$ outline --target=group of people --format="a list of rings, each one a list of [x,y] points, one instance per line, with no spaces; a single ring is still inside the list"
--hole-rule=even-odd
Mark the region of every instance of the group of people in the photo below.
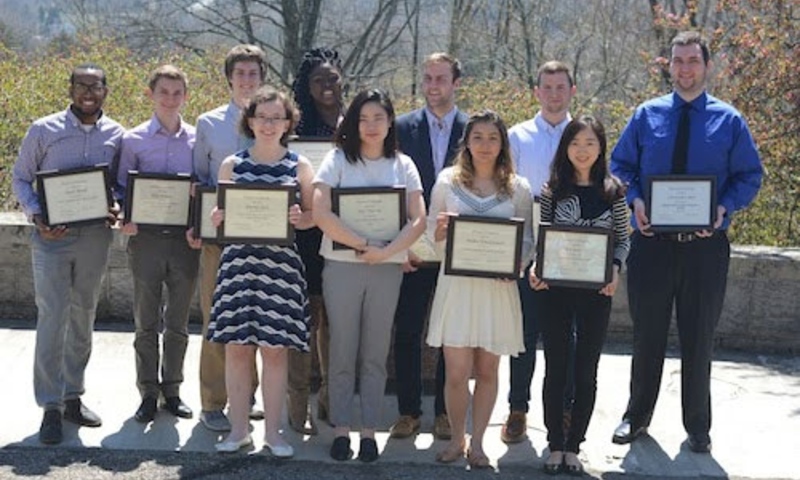
[[[446,464],[464,458],[473,469],[491,466],[482,441],[497,399],[499,358],[511,356],[509,412],[500,436],[507,444],[525,440],[536,345],[541,333],[546,361],[542,398],[549,453],[543,464],[545,473],[583,474],[579,453],[595,406],[597,368],[621,271],[626,264],[634,343],[629,405],[612,439],[626,444],[645,433],[656,402],[673,302],[681,341],[683,418],[692,451],[710,451],[711,406],[709,386],[714,330],[722,308],[730,249],[725,233],[733,213],[749,205],[759,189],[763,169],[743,116],[705,91],[711,56],[701,35],[684,31],[673,39],[670,66],[674,91],[638,107],[607,160],[607,138],[601,121],[588,115],[573,119],[568,111],[577,88],[567,65],[553,60],[540,66],[534,91],[541,109],[532,119],[508,129],[498,113],[486,109],[467,116],[454,103],[462,72],[460,62],[448,53],[432,53],[421,66],[425,107],[397,117],[387,92],[376,88],[361,90],[345,108],[342,91],[344,73],[336,51],[316,48],[305,55],[290,95],[264,84],[268,64],[262,50],[249,44],[233,47],[224,64],[232,101],[199,117],[196,130],[179,116],[187,93],[186,76],[174,66],[161,66],[150,76],[148,93],[155,112],[149,121],[127,132],[101,111],[107,90],[105,72],[94,64],[79,65],[70,75],[70,108],[35,122],[23,141],[13,178],[14,192],[33,223],[32,253],[38,315],[34,384],[37,403],[45,410],[38,438],[48,445],[62,441],[62,420],[98,427],[102,420],[81,402],[97,301],[112,234],[106,226],[45,226],[34,187],[37,171],[108,163],[116,166],[117,202],[123,203],[128,172],[193,173],[202,185],[226,183],[296,184],[298,196],[287,215],[297,234],[294,246],[201,242],[191,229],[142,229],[122,218],[133,279],[137,384],[143,401],[133,417],[140,422],[153,421],[159,407],[181,418],[194,415],[180,397],[190,301],[199,276],[203,326],[200,372],[201,422],[212,431],[229,432],[215,447],[229,453],[252,444],[248,418],[265,418],[264,450],[286,459],[295,451],[279,432],[285,403],[290,428],[307,435],[319,432],[309,404],[312,353],[319,360],[321,377],[316,418],[333,426],[332,459],[352,459],[350,428],[359,427],[358,460],[371,463],[380,457],[374,434],[380,427],[389,351],[394,348],[399,416],[390,429],[391,438],[411,437],[421,429],[421,347],[427,320],[427,344],[440,350],[436,371],[433,434],[447,443],[435,459]],[[424,234],[444,256],[448,228],[456,215],[524,219],[519,280],[451,275],[424,262],[409,248]],[[601,228],[612,233],[613,264],[611,280],[599,289],[551,285],[537,276],[533,209],[539,203],[542,224]],[[651,233],[644,198],[649,175],[716,175],[718,206],[714,229],[678,234]],[[407,219],[394,239],[369,239],[345,223],[333,206],[332,193],[341,187],[404,187]],[[331,139],[333,146],[315,170],[310,160],[292,150],[291,134]],[[225,222],[225,209],[215,208],[210,218],[216,227]],[[684,128],[688,128],[688,146],[673,145]],[[254,406],[260,383],[264,413]],[[359,417],[353,416],[356,390],[360,399]],[[255,361],[256,351],[262,358],[260,379]],[[111,210],[108,224],[117,222],[117,210]],[[466,434],[471,401],[472,430]],[[678,127],[687,114],[690,125]]]

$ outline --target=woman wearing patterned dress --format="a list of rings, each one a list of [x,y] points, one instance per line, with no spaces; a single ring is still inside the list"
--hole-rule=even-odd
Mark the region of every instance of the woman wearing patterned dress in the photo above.
[[[286,392],[288,348],[308,351],[308,332],[309,310],[303,264],[295,248],[271,245],[229,244],[223,250],[208,331],[209,340],[226,344],[226,385],[230,406],[231,431],[225,440],[215,446],[219,452],[232,452],[251,444],[248,418],[251,390],[250,366],[257,349],[262,357],[262,392],[265,411],[265,450],[277,457],[292,457],[293,449],[280,435],[279,430]],[[298,114],[291,100],[284,94],[266,86],[255,94],[242,114],[241,127],[243,134],[255,139],[253,147],[225,159],[220,168],[219,182],[284,184],[296,183],[299,189],[301,205],[293,204],[289,210],[289,221],[299,230],[313,226],[311,207],[313,171],[309,161],[286,149],[288,136],[296,123]],[[212,220],[217,227],[224,221],[224,210],[216,209],[212,214]]]
[[[412,160],[397,151],[394,108],[386,93],[378,89],[361,91],[353,100],[335,134],[336,148],[326,155],[314,180],[314,218],[324,233],[321,250],[325,263],[323,274],[323,293],[330,326],[329,392],[330,420],[335,426],[335,438],[330,450],[331,457],[341,462],[352,457],[349,438],[355,385],[358,376],[361,413],[359,460],[370,463],[379,457],[374,431],[380,422],[386,379],[386,366],[395,311],[403,275],[402,264],[407,260],[407,250],[423,232],[425,227],[425,207],[419,174]],[[405,188],[408,220],[392,241],[365,237],[349,227],[332,210],[331,189],[339,187],[384,187],[401,186]],[[332,241],[351,247],[346,250],[333,249]]]
[[[483,438],[497,395],[497,375],[500,355],[516,355],[524,350],[520,299],[516,281],[446,275],[442,266],[430,316],[427,343],[434,347],[443,347],[446,368],[445,399],[453,436],[446,448],[435,455],[438,462],[450,463],[464,456],[466,447],[466,416],[470,399],[468,380],[474,375],[475,387],[472,399],[472,433],[466,459],[472,468],[490,467],[490,462],[483,449]],[[472,115],[465,128],[463,144],[454,166],[441,171],[433,188],[428,230],[440,249],[444,246],[449,216],[461,214],[503,218],[520,217],[525,220],[521,267],[526,264],[532,247],[532,204],[529,185],[523,177],[515,175],[509,152],[507,130],[501,118],[491,110]]]
[[[602,124],[590,116],[584,116],[569,123],[566,127],[552,163],[550,179],[544,187],[541,202],[541,218],[543,223],[597,227],[613,230],[614,238],[613,279],[600,290],[549,286],[535,275],[535,268],[530,269],[530,282],[533,289],[548,290],[543,298],[541,324],[546,365],[543,397],[545,424],[547,428],[549,455],[544,465],[544,472],[555,475],[562,471],[575,476],[583,475],[583,466],[578,456],[579,448],[584,439],[595,403],[597,367],[608,325],[612,298],[619,282],[619,271],[629,252],[628,210],[621,182],[610,174],[606,160],[606,138]],[[573,318],[575,327],[574,378],[574,400],[570,425],[566,431],[563,426],[564,395],[568,374],[568,359],[572,334]]]

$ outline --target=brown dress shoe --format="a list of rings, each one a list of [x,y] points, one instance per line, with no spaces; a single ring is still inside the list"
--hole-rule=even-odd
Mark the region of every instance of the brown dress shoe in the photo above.
[[[439,440],[450,440],[452,436],[451,429],[448,418],[446,414],[440,414],[435,417],[434,422],[433,433],[435,438]]]
[[[527,438],[527,424],[526,413],[521,411],[512,411],[509,415],[501,431],[501,440],[506,443],[517,443],[521,442]]]
[[[390,429],[390,438],[407,438],[419,431],[421,424],[420,420],[409,415],[401,415]]]

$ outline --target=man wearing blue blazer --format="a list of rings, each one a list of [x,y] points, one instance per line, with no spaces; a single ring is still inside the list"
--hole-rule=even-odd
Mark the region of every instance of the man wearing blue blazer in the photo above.
[[[431,193],[437,176],[441,170],[451,165],[457,152],[468,117],[455,106],[455,91],[460,86],[461,64],[457,59],[446,53],[433,53],[423,63],[422,89],[426,102],[425,107],[400,116],[395,120],[400,150],[413,159],[421,176],[426,207],[430,204]],[[408,261],[404,267],[405,272],[395,317],[394,354],[396,386],[398,401],[399,417],[390,430],[391,438],[406,438],[418,432],[420,427],[422,385],[421,374],[421,349],[422,335],[432,297],[435,292],[438,268],[420,265],[420,258],[410,252]],[[449,440],[451,435],[444,402],[444,359],[440,351],[435,375],[435,416],[433,432],[436,439]]]

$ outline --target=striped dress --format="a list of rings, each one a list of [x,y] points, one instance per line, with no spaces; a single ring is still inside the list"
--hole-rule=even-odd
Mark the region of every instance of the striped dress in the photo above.
[[[296,248],[270,245],[230,244],[223,249],[214,295],[207,337],[210,341],[245,345],[290,347],[302,351],[309,351],[309,308],[304,267]],[[233,169],[232,180],[236,183],[261,183],[278,184],[296,182],[297,154],[289,152],[278,162],[268,165],[255,163],[247,150],[236,154],[237,160]]]

